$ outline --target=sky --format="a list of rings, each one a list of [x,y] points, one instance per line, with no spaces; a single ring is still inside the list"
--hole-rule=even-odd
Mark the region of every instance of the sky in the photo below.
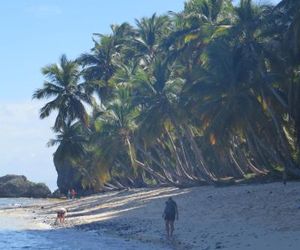
[[[47,148],[46,143],[55,136],[51,131],[55,115],[40,121],[38,113],[44,102],[35,101],[31,98],[34,91],[42,86],[44,79],[41,73],[41,68],[48,64],[57,62],[60,55],[64,53],[70,58],[74,59],[84,52],[88,52],[93,46],[92,33],[99,33],[106,34],[110,33],[110,24],[119,24],[126,21],[134,25],[134,20],[146,16],[150,16],[154,13],[161,14],[170,11],[179,11],[183,9],[185,0],[45,0],[11,0],[1,1],[0,10],[0,28],[1,32],[0,39],[0,69],[1,73],[0,88],[0,176],[7,174],[23,174],[33,181],[46,183],[53,191],[56,187],[56,173],[52,159],[55,148]],[[269,0],[275,4],[278,0]]]

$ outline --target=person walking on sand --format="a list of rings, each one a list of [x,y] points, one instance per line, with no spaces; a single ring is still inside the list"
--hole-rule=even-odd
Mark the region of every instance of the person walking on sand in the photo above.
[[[174,229],[174,225],[175,217],[178,221],[179,217],[178,210],[176,202],[171,197],[166,201],[166,205],[162,216],[164,218],[165,222],[166,230],[167,234],[167,238],[168,238],[173,236]]]

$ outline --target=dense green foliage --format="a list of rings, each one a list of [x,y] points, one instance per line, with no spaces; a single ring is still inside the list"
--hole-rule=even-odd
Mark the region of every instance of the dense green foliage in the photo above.
[[[135,27],[127,23],[112,26],[112,33],[108,35],[96,34],[93,38],[95,44],[90,53],[84,54],[74,61],[69,61],[63,55],[58,65],[54,64],[43,68],[43,74],[48,78],[43,87],[34,93],[34,98],[54,98],[41,109],[41,118],[45,118],[54,110],[59,111],[54,126],[58,138],[50,141],[50,145],[59,144],[53,159],[60,179],[58,185],[63,191],[72,186],[79,188],[99,190],[104,187],[142,186],[161,184],[189,186],[222,181],[229,179],[243,179],[255,176],[300,176],[300,111],[299,107],[300,95],[300,1],[283,0],[276,6],[255,4],[250,0],[241,0],[237,6],[233,6],[230,0],[191,0],[186,2],[183,12],[159,16],[155,15],[137,20]],[[62,175],[65,170],[68,174]]]

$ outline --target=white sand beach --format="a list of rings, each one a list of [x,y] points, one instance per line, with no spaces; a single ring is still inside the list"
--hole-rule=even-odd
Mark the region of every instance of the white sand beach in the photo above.
[[[262,249],[295,250],[299,249],[300,241],[300,183],[292,182],[285,186],[281,183],[234,186],[217,188],[213,187],[201,187],[185,189],[169,188],[128,190],[99,194],[73,200],[49,200],[43,208],[39,205],[11,209],[7,211],[11,216],[20,213],[26,213],[36,225],[47,224],[57,230],[64,229],[66,233],[82,230],[98,234],[103,234],[122,239],[126,241],[141,242],[153,249]],[[179,212],[179,219],[175,224],[175,232],[173,240],[166,240],[162,216],[165,200],[171,195],[178,204]],[[56,216],[55,211],[59,207],[65,207],[69,210],[65,225],[53,225]],[[64,231],[60,231],[61,238],[65,238]],[[145,249],[136,244],[136,249]]]

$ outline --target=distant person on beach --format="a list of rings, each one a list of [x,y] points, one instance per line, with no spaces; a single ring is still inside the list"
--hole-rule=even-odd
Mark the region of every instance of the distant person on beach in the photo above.
[[[63,208],[58,208],[56,212],[57,212],[57,216],[55,222],[56,225],[59,220],[60,223],[64,223],[66,214],[67,213],[67,209]]]
[[[286,185],[287,183],[287,177],[286,170],[283,171],[283,177],[282,175],[283,179],[283,184]]]
[[[165,222],[166,230],[167,234],[167,238],[168,238],[173,236],[174,228],[174,222],[176,217],[177,221],[179,217],[178,214],[178,210],[176,202],[170,197],[166,202],[166,204],[162,217],[164,218]]]
[[[71,191],[71,195],[72,199],[75,199],[77,193],[76,192],[72,187]]]
[[[71,199],[72,198],[71,193],[71,189],[68,189],[67,198],[67,199]]]

